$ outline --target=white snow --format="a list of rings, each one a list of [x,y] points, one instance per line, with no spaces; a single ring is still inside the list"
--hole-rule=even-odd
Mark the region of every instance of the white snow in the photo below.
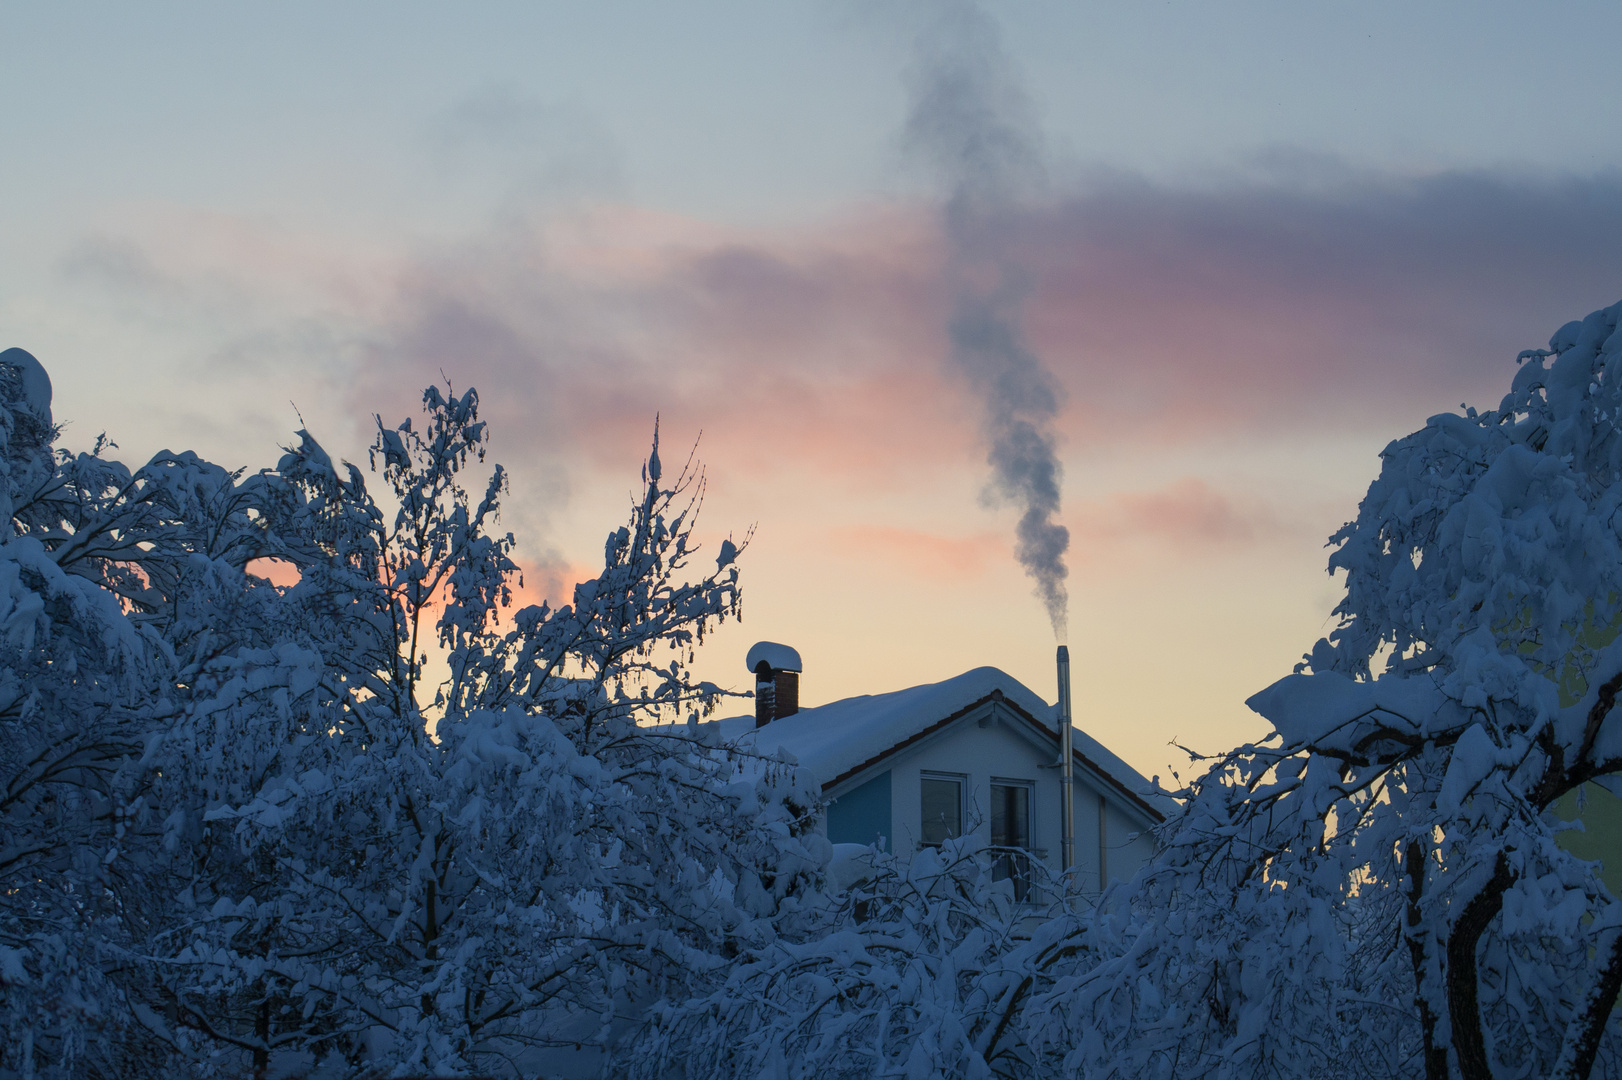
[[[761,661],[765,660],[774,671],[783,670],[797,672],[803,671],[802,661],[798,652],[791,647],[770,641],[762,641],[755,644],[748,652],[746,658],[747,669],[752,673]]]
[[[1457,721],[1465,712],[1448,699],[1429,677],[1387,677],[1379,680],[1359,682],[1333,670],[1324,672],[1289,675],[1249,698],[1245,704],[1272,723],[1286,740],[1339,745],[1332,732],[1378,712],[1383,724],[1419,736],[1439,722]],[[1354,739],[1363,732],[1347,733]]]
[[[48,426],[52,423],[52,387],[48,374],[36,358],[24,349],[13,347],[0,352],[0,363],[15,367],[19,372],[24,394],[24,402],[30,411],[44,424]]]

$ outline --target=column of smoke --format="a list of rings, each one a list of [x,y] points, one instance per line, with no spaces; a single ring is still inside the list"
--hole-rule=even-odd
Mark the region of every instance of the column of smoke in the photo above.
[[[942,221],[948,245],[953,308],[949,329],[952,360],[986,401],[984,423],[995,492],[1021,508],[1015,553],[1047,609],[1058,640],[1067,639],[1067,529],[1058,523],[1061,471],[1051,426],[1059,404],[1055,379],[1025,341],[1021,315],[1028,284],[1017,259],[1013,229],[1020,208],[1043,184],[1042,152],[1032,107],[1004,50],[996,24],[973,4],[947,1],[933,8],[934,18],[919,40],[913,103],[906,130],[908,146],[936,170],[947,188]]]

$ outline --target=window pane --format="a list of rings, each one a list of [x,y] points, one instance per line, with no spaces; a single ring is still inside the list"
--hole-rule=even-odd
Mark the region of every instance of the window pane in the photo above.
[[[921,779],[922,844],[938,844],[946,839],[958,837],[961,831],[961,783],[956,780],[925,777]]]
[[[1030,788],[1024,785],[992,784],[991,789],[991,841],[994,846],[1028,848],[1030,844],[1029,815]]]
[[[1026,901],[1030,891],[1030,870],[1028,856],[1021,850],[1007,849],[1028,849],[1030,845],[1030,786],[1014,784],[992,784],[991,789],[991,823],[993,848],[1005,849],[993,854],[993,881],[1011,880],[1015,901]]]

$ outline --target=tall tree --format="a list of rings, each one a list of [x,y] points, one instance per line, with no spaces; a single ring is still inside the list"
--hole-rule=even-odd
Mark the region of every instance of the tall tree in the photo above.
[[[1098,1075],[1370,1075],[1587,1077],[1603,1056],[1609,1075],[1622,1066],[1612,1006],[1622,985],[1622,908],[1589,865],[1559,847],[1555,800],[1589,782],[1611,785],[1622,766],[1622,643],[1622,339],[1619,304],[1560,328],[1545,349],[1523,351],[1511,390],[1496,409],[1439,415],[1384,450],[1382,468],[1353,520],[1334,537],[1330,569],[1346,574],[1338,624],[1294,673],[1249,702],[1274,725],[1270,737],[1220,756],[1191,787],[1162,859],[1139,882],[1132,919],[1097,918],[1081,933],[1099,960],[1078,984],[1044,998],[1033,1038],[1073,1037]]]
[[[691,461],[667,482],[654,444],[628,524],[609,535],[603,571],[561,607],[512,607],[514,538],[493,530],[506,480],[498,466],[470,491],[462,481],[488,445],[475,392],[426,391],[422,427],[379,425],[371,462],[389,489],[388,511],[371,498],[362,469],[336,464],[305,431],[274,469],[247,474],[167,451],[133,472],[103,455],[55,451],[48,378],[30,355],[0,355],[0,420],[10,534],[1,541],[0,802],[0,1020],[9,1035],[0,1062],[36,1075],[258,1075],[321,1062],[331,1075],[407,1071],[531,1072],[536,1048],[603,1044],[659,995],[716,972],[742,943],[762,937],[814,882],[825,853],[805,832],[815,795],[782,764],[742,765],[692,723],[725,695],[688,672],[705,630],[738,613],[737,544],[724,540],[710,568],[692,572],[703,477]],[[280,559],[298,579],[280,587],[251,572],[258,558]],[[434,650],[448,662],[449,678],[430,678]]]
[[[737,785],[733,756],[699,738],[695,721],[724,695],[687,672],[705,629],[738,613],[737,544],[724,540],[710,570],[687,582],[704,479],[690,461],[671,482],[664,477],[656,438],[628,524],[608,536],[602,573],[560,607],[507,608],[517,576],[512,537],[492,532],[506,478],[497,466],[472,495],[461,477],[485,455],[477,395],[428,389],[422,427],[379,425],[371,460],[391,490],[392,514],[373,504],[357,468],[340,473],[309,435],[279,463],[265,513],[274,553],[296,565],[301,579],[285,591],[278,646],[222,656],[194,682],[185,724],[188,785],[214,797],[202,817],[208,844],[188,902],[196,913],[162,940],[163,1037],[194,1058],[235,1045],[262,1068],[279,1052],[335,1056],[358,1068],[521,1070],[536,1048],[604,1044],[650,1000],[717,967],[737,937],[761,933],[784,898],[813,882],[821,853],[798,842],[816,798],[781,765],[760,768],[756,783]],[[428,684],[430,638],[448,660],[449,678]]]

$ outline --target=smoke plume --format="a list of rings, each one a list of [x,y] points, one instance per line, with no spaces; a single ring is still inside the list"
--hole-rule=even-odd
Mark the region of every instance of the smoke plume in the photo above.
[[[1059,641],[1067,638],[1067,529],[1059,522],[1061,472],[1051,425],[1058,408],[1057,382],[1026,342],[1022,326],[1023,303],[1029,287],[1010,240],[1018,209],[1038,192],[1044,180],[1043,153],[1033,108],[1002,45],[997,24],[972,3],[946,2],[934,8],[935,16],[919,40],[912,106],[906,129],[907,146],[937,172],[946,187],[943,213],[954,305],[949,330],[951,358],[985,400],[984,426],[995,491],[1021,509],[1015,553],[1045,604]]]

